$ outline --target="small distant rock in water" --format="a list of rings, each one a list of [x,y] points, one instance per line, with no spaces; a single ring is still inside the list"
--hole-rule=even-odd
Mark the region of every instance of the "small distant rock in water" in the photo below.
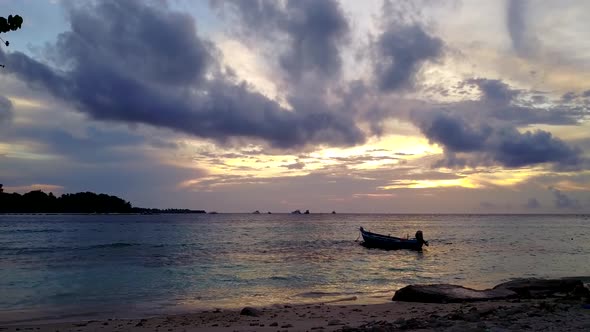
[[[336,212],[334,211],[332,211],[332,214],[336,214]]]
[[[310,214],[310,212],[311,211],[307,210],[303,213],[306,214]]]
[[[293,211],[292,210],[291,214],[301,214],[301,211],[298,209]]]
[[[262,314],[263,313],[259,310],[252,307],[245,307],[241,310],[240,315],[243,315],[256,317],[260,317]]]
[[[252,213],[254,214],[260,214],[260,212],[261,211],[257,210]]]
[[[268,214],[272,214],[269,210],[267,213]]]

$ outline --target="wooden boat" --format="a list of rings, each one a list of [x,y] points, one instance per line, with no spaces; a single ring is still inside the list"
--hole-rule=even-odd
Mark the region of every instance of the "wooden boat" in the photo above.
[[[367,247],[372,248],[378,248],[390,250],[405,249],[417,250],[421,250],[424,244],[428,247],[428,242],[423,239],[422,231],[417,231],[415,238],[406,239],[385,235],[374,233],[367,231],[362,227],[360,227],[360,231],[364,241],[362,244]]]

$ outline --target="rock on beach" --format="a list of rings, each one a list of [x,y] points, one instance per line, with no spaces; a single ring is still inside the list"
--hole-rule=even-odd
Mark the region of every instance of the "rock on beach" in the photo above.
[[[445,284],[417,285],[409,285],[397,291],[391,300],[395,301],[433,303],[447,303],[468,302],[509,299],[518,298],[533,298],[538,299],[559,294],[572,297],[580,297],[590,295],[590,290],[584,287],[582,281],[573,279],[532,279],[519,279],[499,284],[492,289],[480,290],[473,289],[457,285]]]

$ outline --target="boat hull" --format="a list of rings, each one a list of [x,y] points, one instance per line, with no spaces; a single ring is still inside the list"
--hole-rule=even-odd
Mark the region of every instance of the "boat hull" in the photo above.
[[[361,228],[360,230],[364,241],[363,241],[362,245],[366,247],[373,248],[377,248],[389,250],[409,249],[412,250],[422,250],[423,242],[416,239],[405,239],[369,232]]]

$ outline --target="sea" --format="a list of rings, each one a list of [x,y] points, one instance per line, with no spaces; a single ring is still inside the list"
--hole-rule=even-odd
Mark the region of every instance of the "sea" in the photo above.
[[[201,310],[325,302],[353,304],[388,302],[397,288],[416,283],[450,283],[483,289],[516,278],[528,277],[551,278],[578,276],[588,279],[590,275],[590,215],[554,215],[324,214],[295,215],[289,214],[221,214],[102,215],[0,215],[0,325],[22,322],[103,318],[130,318]],[[359,226],[371,231],[401,237],[413,237],[417,230],[422,230],[430,245],[420,252],[406,250],[390,251],[366,248],[360,245]]]

